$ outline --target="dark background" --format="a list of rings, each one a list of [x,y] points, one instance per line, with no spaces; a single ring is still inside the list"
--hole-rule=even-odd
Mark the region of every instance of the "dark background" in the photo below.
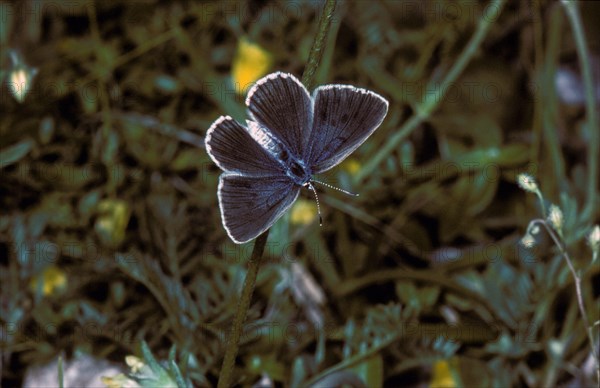
[[[578,310],[573,279],[562,256],[544,230],[537,234],[537,246],[527,250],[520,243],[530,220],[544,216],[535,195],[517,188],[517,175],[526,171],[537,179],[546,203],[557,203],[564,215],[563,240],[576,267],[582,270],[584,298],[592,324],[599,319],[600,271],[585,238],[599,218],[598,200],[589,200],[589,149],[592,129],[586,127],[583,82],[571,26],[559,1],[509,1],[498,15],[487,8],[488,1],[340,1],[315,84],[344,83],[372,89],[390,100],[389,114],[380,129],[345,162],[320,179],[361,194],[355,199],[332,190],[319,190],[325,225],[319,228],[311,192],[305,191],[294,208],[271,231],[238,359],[235,380],[250,385],[265,375],[281,386],[296,385],[335,365],[359,356],[359,362],[343,370],[359,376],[367,386],[512,386],[591,385],[594,378],[589,342]],[[140,354],[139,341],[146,340],[156,357],[165,360],[172,345],[177,346],[177,363],[195,387],[215,384],[252,244],[233,245],[221,224],[216,192],[219,171],[204,151],[203,137],[210,124],[222,114],[245,119],[244,93],[236,93],[236,66],[241,75],[259,70],[256,56],[243,49],[249,43],[269,59],[263,73],[279,70],[302,76],[323,3],[315,1],[272,2],[104,1],[93,3],[66,1],[0,2],[1,75],[4,81],[0,96],[0,144],[2,151],[0,238],[0,330],[2,386],[21,385],[27,367],[86,353],[124,365],[125,355]],[[418,110],[419,102],[435,94],[485,16],[494,20],[480,48],[432,112],[365,177],[360,172]],[[600,7],[592,2],[579,3],[598,92]],[[20,103],[11,91],[20,75],[32,75],[27,96]]]

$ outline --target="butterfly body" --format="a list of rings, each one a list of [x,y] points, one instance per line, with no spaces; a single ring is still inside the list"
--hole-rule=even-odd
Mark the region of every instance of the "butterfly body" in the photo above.
[[[311,96],[301,83],[291,74],[278,72],[269,75],[258,81],[249,92],[246,101],[251,118],[245,127],[228,116],[223,116],[216,120],[207,132],[205,143],[209,156],[224,171],[219,180],[218,195],[223,224],[230,238],[236,243],[247,242],[262,233],[281,217],[297,198],[301,187],[311,188],[311,175],[324,172],[338,164],[363,143],[382,122],[387,112],[388,104],[384,98],[370,91],[347,85],[328,85],[317,88]]]
[[[257,140],[272,157],[275,161],[281,165],[282,172],[292,180],[297,186],[303,186],[310,181],[312,175],[309,167],[305,163],[302,158],[294,154],[294,151],[290,150],[285,144],[270,133],[259,128],[252,129],[258,134],[254,135]],[[254,123],[248,123],[249,128],[253,128]]]

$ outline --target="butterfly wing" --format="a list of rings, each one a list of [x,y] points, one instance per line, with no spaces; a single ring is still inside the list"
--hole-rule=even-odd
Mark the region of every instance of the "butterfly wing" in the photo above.
[[[211,158],[222,170],[240,175],[255,176],[265,176],[276,175],[279,173],[284,174],[281,166],[266,149],[253,138],[249,131],[229,116],[222,116],[214,122],[207,132],[205,142],[207,152]]]
[[[314,107],[314,116],[312,125],[304,155],[304,159],[312,169],[313,173],[320,173],[328,170],[341,162],[364,142],[379,126],[387,114],[388,106],[387,100],[375,93],[368,90],[346,85],[328,85],[317,88],[313,93]]]
[[[288,73],[276,72],[261,79],[251,88],[246,99],[246,104],[253,119],[270,132],[286,146],[297,158],[303,155],[303,146],[306,141],[312,117],[312,103],[311,98],[307,90],[297,78]]]
[[[249,177],[229,173],[225,173],[220,176],[218,191],[219,202],[223,224],[230,238],[236,243],[240,244],[252,240],[272,226],[293,203],[297,199],[300,190],[289,178],[282,176]]]

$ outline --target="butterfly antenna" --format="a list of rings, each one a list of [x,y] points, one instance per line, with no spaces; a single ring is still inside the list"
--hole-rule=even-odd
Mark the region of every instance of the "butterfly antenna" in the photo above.
[[[350,192],[337,187],[331,185],[326,183],[315,180],[311,180],[311,182],[319,183],[320,184],[325,186],[339,191],[344,193],[348,195],[355,196],[359,196],[359,194]]]
[[[311,182],[307,182],[305,186],[312,190],[315,196],[319,218],[319,223],[321,227],[322,225],[322,218],[320,210],[320,206],[318,197],[316,189],[314,187]]]

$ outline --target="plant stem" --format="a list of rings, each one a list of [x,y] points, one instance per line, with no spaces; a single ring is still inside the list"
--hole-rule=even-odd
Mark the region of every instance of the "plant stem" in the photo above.
[[[529,231],[534,224],[541,224],[545,228],[557,247],[558,247],[568,266],[572,274],[575,283],[578,305],[590,344],[592,355],[596,363],[596,372],[598,381],[600,382],[600,361],[593,338],[592,326],[590,325],[583,298],[583,294],[581,284],[581,278],[576,271],[568,253],[562,243],[560,239],[555,233],[553,228],[549,226],[546,220],[542,219],[533,219],[530,223],[527,229]]]
[[[530,5],[532,14],[533,21],[534,55],[533,79],[537,81],[540,80],[543,68],[543,52],[544,48],[543,43],[543,37],[542,20],[540,0],[533,0]],[[543,112],[544,106],[542,100],[538,98],[534,102],[534,110],[532,128],[533,126],[533,137],[530,161],[534,163],[539,163],[540,152],[543,129]]]
[[[536,102],[542,106],[542,141],[544,148],[540,160],[532,160],[533,163],[540,163],[541,169],[538,173],[548,178],[540,181],[541,186],[550,198],[557,197],[559,193],[566,190],[565,182],[567,182],[565,162],[558,133],[559,113],[559,106],[555,82],[557,67],[563,35],[562,30],[563,16],[558,7],[550,7],[547,30],[547,38],[544,63],[539,86],[539,95]]]
[[[260,263],[269,233],[269,229],[256,239],[252,254],[248,264],[248,271],[246,275],[240,299],[237,307],[232,326],[231,334],[228,338],[225,356],[223,362],[218,383],[218,388],[227,388],[229,384],[238,351],[239,340],[243,331],[243,327],[253,294]]]
[[[388,139],[379,152],[374,155],[354,177],[354,183],[358,184],[366,177],[370,175],[389,154],[397,148],[401,141],[409,135],[436,109],[449,87],[458,77],[464,70],[476,52],[486,35],[489,28],[493,22],[498,16],[504,4],[505,0],[493,0],[486,9],[497,10],[496,18],[491,15],[484,15],[480,18],[476,31],[461,54],[439,86],[431,87],[437,91],[429,95],[419,104],[415,107],[415,115],[408,120],[399,131],[394,134]]]
[[[59,388],[64,388],[64,372],[63,359],[62,355],[60,355],[58,361],[58,382]]]
[[[307,65],[302,77],[302,82],[309,91],[312,89],[316,72],[322,57],[324,50],[325,41],[330,28],[331,22],[336,6],[337,0],[327,0],[324,6],[322,14],[319,22],[318,31],[310,51]]]
[[[588,50],[577,1],[562,1],[561,3],[565,9],[574,35],[578,57],[582,75],[585,95],[587,118],[587,130],[589,134],[588,165],[588,180],[587,201],[584,209],[587,219],[592,219],[596,198],[596,192],[598,184],[598,166],[600,163],[600,125],[598,121],[597,111],[595,99],[595,90],[590,63],[590,55]]]
[[[239,342],[256,283],[256,280],[261,260],[268,236],[269,229],[256,239],[241,295],[233,321],[231,333],[228,339],[226,350],[218,383],[218,388],[225,388],[229,386],[236,358],[238,352]],[[308,61],[302,80],[307,89],[311,89],[314,82],[314,78],[323,53],[326,39],[328,34],[337,0],[327,0],[321,16],[316,37],[311,48]]]

